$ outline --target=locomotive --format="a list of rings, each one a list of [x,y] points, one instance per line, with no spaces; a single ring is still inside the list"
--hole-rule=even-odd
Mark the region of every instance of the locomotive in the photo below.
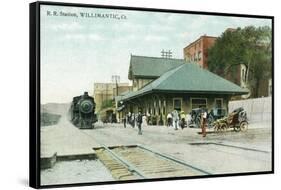
[[[71,104],[70,110],[70,120],[74,125],[80,129],[93,129],[94,127],[94,123],[97,122],[97,117],[95,113],[95,107],[96,105],[94,101],[94,98],[89,96],[88,93],[89,92],[84,92],[84,94],[80,96],[73,97],[73,100]]]

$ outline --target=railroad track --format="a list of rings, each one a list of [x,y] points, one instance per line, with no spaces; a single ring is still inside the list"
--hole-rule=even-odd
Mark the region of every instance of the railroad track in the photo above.
[[[96,139],[85,131],[79,131],[94,139],[100,146],[100,147],[93,148],[95,151],[98,158],[105,166],[111,173],[113,177],[117,180],[132,180],[143,179],[160,178],[175,177],[194,176],[213,175],[207,171],[201,169],[178,159],[151,149],[142,145],[120,146],[109,147],[103,144]]]
[[[210,175],[210,173],[208,172],[188,164],[184,162],[150,149],[141,145],[135,145],[133,146],[121,146],[109,148],[103,146],[99,148],[95,148],[96,154],[99,159],[111,172],[113,177],[117,180],[129,180],[153,178],[177,177],[184,176],[195,176]]]

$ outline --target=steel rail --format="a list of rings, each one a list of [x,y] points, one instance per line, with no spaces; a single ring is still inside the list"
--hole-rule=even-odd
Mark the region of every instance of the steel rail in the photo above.
[[[139,147],[150,152],[160,156],[166,159],[166,160],[173,161],[181,165],[183,165],[189,168],[191,168],[195,170],[205,174],[208,175],[212,175],[212,173],[206,171],[199,168],[186,163],[178,159],[173,157],[159,152],[155,150],[150,149],[152,148],[147,148],[146,146],[138,144],[138,148]]]
[[[101,143],[95,139],[90,135],[86,133],[81,131],[83,133],[95,140],[98,144],[108,152],[116,159],[119,161],[128,168],[129,171],[136,174],[142,179],[146,179],[145,175],[139,170],[135,167],[129,162],[120,156],[115,153],[111,150],[105,145]]]
[[[172,161],[179,164],[189,168],[191,168],[202,173],[206,175],[212,175],[212,173],[191,165],[180,160],[171,156],[164,154],[140,144],[137,144],[137,147],[141,148],[155,154],[160,156],[161,157],[166,159],[167,160]],[[82,132],[83,133],[95,140],[98,144],[100,144],[102,148],[106,149],[109,153],[126,166],[129,170],[130,171],[135,173],[143,179],[146,179],[145,175],[135,167],[131,163],[124,159],[123,158],[112,151],[105,145],[99,142],[90,135],[86,133]]]
[[[103,148],[107,151],[115,158],[125,165],[128,169],[131,172],[135,173],[143,179],[146,179],[145,175],[139,170],[135,167],[131,163],[124,159],[123,158],[112,151],[106,146],[102,144],[100,144],[102,148]]]
[[[243,147],[241,146],[234,145],[221,143],[213,142],[197,142],[195,143],[188,143],[191,145],[199,145],[197,146],[212,145],[223,146],[233,148],[240,149],[248,151],[252,151],[264,153],[271,153],[270,151],[262,150],[254,148]]]
[[[229,147],[233,148],[246,150],[248,151],[252,151],[264,153],[271,153],[270,151],[262,150],[254,148],[251,148],[239,146],[227,144],[219,143],[217,143],[213,142],[215,143],[211,143],[209,144],[213,144],[215,145]]]

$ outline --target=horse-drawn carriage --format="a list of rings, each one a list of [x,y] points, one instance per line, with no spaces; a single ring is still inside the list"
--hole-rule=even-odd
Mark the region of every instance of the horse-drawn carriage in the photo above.
[[[234,110],[234,111],[227,116],[223,118],[217,120],[213,122],[214,130],[219,132],[228,130],[229,128],[233,128],[235,132],[236,131],[246,131],[248,128],[248,121],[246,111],[244,110],[245,109],[241,107]]]
[[[207,108],[194,108],[196,109],[192,109],[190,113],[191,119],[191,120],[188,125],[190,127],[200,128],[201,124],[201,115],[203,112],[207,112],[207,124],[210,129],[212,127],[212,123],[217,120],[225,117],[227,112],[226,109],[222,108],[213,108],[208,114],[208,112]]]

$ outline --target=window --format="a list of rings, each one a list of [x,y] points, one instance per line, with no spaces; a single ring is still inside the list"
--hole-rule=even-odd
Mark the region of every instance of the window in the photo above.
[[[180,98],[174,98],[173,101],[173,106],[174,110],[181,111],[182,103],[182,99]]]
[[[223,99],[221,98],[216,98],[215,101],[215,107],[218,108],[222,108],[223,104]]]
[[[191,105],[192,109],[197,108],[203,107],[207,108],[207,99],[205,98],[191,98]]]
[[[202,54],[200,50],[198,53],[198,60],[200,61],[202,57]]]

